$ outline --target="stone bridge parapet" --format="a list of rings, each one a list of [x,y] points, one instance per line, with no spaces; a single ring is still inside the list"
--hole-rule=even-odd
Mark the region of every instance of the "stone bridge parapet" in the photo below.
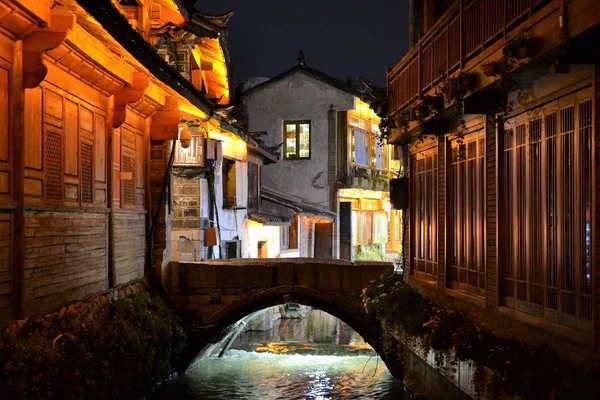
[[[381,262],[352,262],[340,260],[298,259],[236,259],[183,263],[172,262],[166,272],[166,286],[172,302],[179,311],[188,314],[195,323],[220,323],[217,319],[221,311],[228,306],[261,300],[261,294],[267,293],[294,296],[294,294],[310,292],[325,302],[328,297],[359,307],[362,289],[368,286],[370,282],[384,273],[393,271],[393,263]],[[278,302],[282,304],[285,300],[281,297]]]

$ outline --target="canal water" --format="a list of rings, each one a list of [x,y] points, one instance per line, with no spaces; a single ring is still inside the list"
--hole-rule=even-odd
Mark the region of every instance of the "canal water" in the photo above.
[[[254,322],[250,322],[239,335],[231,348],[220,358],[216,354],[203,360],[199,366],[180,377],[177,382],[162,389],[153,399],[159,400],[168,399],[256,399],[260,400],[289,399],[407,399],[402,382],[393,378],[383,363],[355,331],[337,318],[318,310],[309,311],[302,319],[278,319],[278,308],[272,308]]]

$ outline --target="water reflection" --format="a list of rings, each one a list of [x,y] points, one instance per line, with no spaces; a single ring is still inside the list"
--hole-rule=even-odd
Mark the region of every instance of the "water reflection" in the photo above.
[[[222,358],[211,357],[203,361],[200,366],[181,377],[178,383],[166,388],[155,399],[259,399],[263,400],[280,399],[406,399],[401,381],[394,379],[381,361],[357,333],[341,321],[321,311],[310,312],[305,318],[297,320],[272,320],[278,313],[272,310],[271,316],[248,324],[246,332],[241,333],[231,349]]]

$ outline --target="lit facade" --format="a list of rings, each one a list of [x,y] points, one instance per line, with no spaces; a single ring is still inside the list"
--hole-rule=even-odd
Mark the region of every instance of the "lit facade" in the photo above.
[[[245,158],[246,146],[257,150],[256,144],[242,132],[226,128],[225,116],[216,111],[230,102],[224,27],[228,16],[212,17],[194,13],[192,4],[167,0],[130,1],[54,0],[1,0],[0,5],[0,238],[0,326],[11,318],[20,318],[55,308],[66,302],[155,273],[159,276],[168,258],[166,223],[170,219],[163,206],[170,207],[168,186],[165,181],[171,145],[178,137],[180,124],[209,123],[244,143],[233,145],[233,154],[241,147]],[[168,42],[176,32],[191,42],[194,53],[188,64],[189,71],[182,69],[185,61],[178,48],[166,54],[159,41]],[[224,144],[225,154],[229,154],[228,144]]]

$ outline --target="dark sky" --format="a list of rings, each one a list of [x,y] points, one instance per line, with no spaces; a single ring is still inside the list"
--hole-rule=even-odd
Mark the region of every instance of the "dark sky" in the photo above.
[[[204,13],[221,14],[233,9],[236,13],[228,22],[229,40],[234,66],[233,70],[235,82],[239,82],[252,77],[271,77],[296,65],[299,50],[303,50],[308,65],[345,81],[349,77],[364,77],[374,84],[384,88],[386,69],[398,62],[407,50],[408,38],[408,0],[200,0],[197,6]]]

